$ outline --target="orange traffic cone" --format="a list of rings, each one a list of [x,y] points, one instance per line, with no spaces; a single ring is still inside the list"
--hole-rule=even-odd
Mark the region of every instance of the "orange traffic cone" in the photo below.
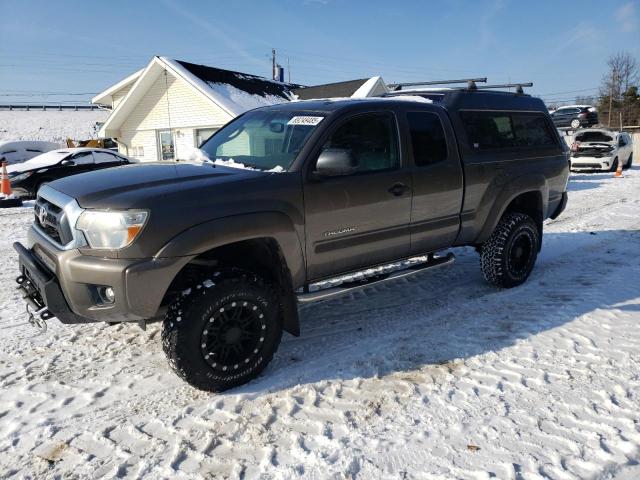
[[[2,175],[0,189],[0,208],[15,207],[22,205],[22,199],[13,196],[10,182],[6,167],[7,163],[2,161]]]
[[[618,161],[618,163],[616,171],[614,176],[617,177],[622,177],[622,162],[620,161]]]
[[[10,182],[6,167],[8,163],[4,162],[2,164],[2,178],[1,182],[0,193],[5,196],[10,196],[12,193],[11,185]]]

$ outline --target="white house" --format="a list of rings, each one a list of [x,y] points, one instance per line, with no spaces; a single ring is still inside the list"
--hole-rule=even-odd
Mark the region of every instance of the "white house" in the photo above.
[[[94,97],[92,103],[110,107],[112,112],[99,131],[99,137],[116,139],[121,153],[143,161],[176,160],[207,138],[220,127],[247,110],[265,105],[285,102],[294,98],[291,90],[298,86],[278,82],[252,75],[155,56],[146,67],[133,74]]]

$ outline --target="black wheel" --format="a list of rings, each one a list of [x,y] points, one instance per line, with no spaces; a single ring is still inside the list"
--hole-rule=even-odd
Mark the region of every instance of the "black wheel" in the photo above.
[[[162,336],[163,349],[173,370],[182,378],[196,388],[211,391],[222,391],[243,384],[256,377],[268,364],[278,348],[282,333],[282,318],[280,306],[275,291],[254,274],[238,270],[231,270],[218,274],[186,291],[169,308],[164,321]]]
[[[529,276],[535,264],[539,246],[539,233],[536,224],[530,216],[520,213],[507,213],[503,217],[487,242],[483,245],[480,257],[483,276],[488,282],[503,288],[509,288],[517,286],[525,282]]]
[[[633,158],[633,154],[630,154],[625,168],[628,169],[632,167]]]
[[[617,170],[618,166],[618,158],[616,157],[613,162],[610,168],[610,170],[611,172],[615,172]]]
[[[578,119],[573,119],[570,123],[571,128],[576,129],[578,129],[580,126],[580,120]]]

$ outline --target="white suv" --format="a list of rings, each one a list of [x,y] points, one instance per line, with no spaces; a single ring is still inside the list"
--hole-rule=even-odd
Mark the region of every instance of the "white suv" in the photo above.
[[[632,162],[633,146],[631,136],[625,132],[616,132],[605,129],[590,128],[578,131],[571,146],[571,170],[587,170],[615,171],[621,161],[622,167],[627,168],[631,166]]]

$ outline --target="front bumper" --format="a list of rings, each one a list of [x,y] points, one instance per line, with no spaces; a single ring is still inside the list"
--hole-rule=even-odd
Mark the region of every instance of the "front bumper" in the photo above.
[[[595,170],[608,171],[611,167],[613,161],[612,157],[575,157],[571,156],[571,170]]]
[[[19,243],[13,244],[19,255],[20,275],[17,280],[24,295],[33,308],[39,309],[44,307],[63,323],[78,323],[104,321],[111,322],[131,322],[153,318],[158,315],[163,298],[175,276],[192,257],[137,259],[117,259],[96,257],[85,255],[76,250],[60,250],[41,233],[31,226],[28,236],[28,247]],[[96,289],[102,286],[111,286],[115,293],[115,301],[109,305],[101,302]]]
[[[551,219],[555,219],[565,210],[568,200],[568,196],[567,192],[563,192],[559,203],[552,214],[550,216]]]

